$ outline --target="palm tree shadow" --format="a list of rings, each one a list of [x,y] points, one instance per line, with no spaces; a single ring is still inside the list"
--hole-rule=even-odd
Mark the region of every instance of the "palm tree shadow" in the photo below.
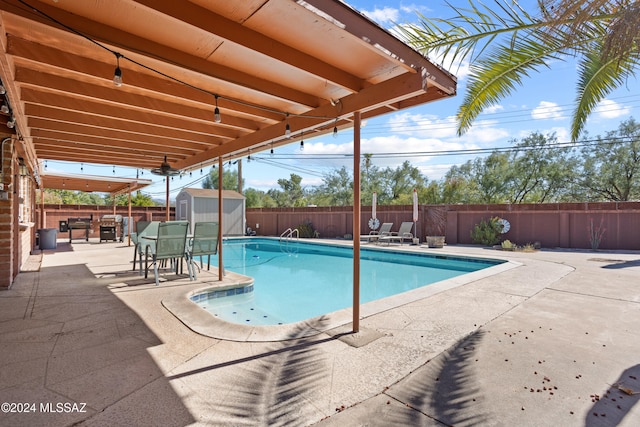
[[[485,331],[479,330],[462,340],[442,357],[440,374],[436,379],[435,389],[431,399],[431,403],[436,419],[449,425],[461,426],[466,425],[481,425],[488,421],[487,416],[477,409],[483,398],[483,394],[476,382],[475,377],[474,364],[476,349],[484,335]],[[473,407],[473,411],[468,410]]]
[[[606,392],[601,396],[594,395],[592,398],[595,402],[587,414],[585,421],[585,427],[591,427],[607,425],[614,426],[620,424],[633,407],[640,399],[640,364],[639,364],[625,370]]]
[[[476,350],[485,333],[484,331],[478,330],[460,341],[448,350],[391,388],[387,393],[406,405],[418,411],[399,411],[393,421],[396,425],[422,425],[427,421],[425,415],[446,425],[456,426],[473,425],[483,425],[489,421],[488,415],[482,410],[483,394],[476,381],[474,364],[476,357]]]
[[[313,336],[301,337],[308,334],[306,330],[316,330],[323,327],[327,320],[324,316],[299,325],[290,335],[290,340],[273,343],[273,349],[256,355],[202,368],[173,376],[168,379],[173,379],[232,366],[236,373],[231,377],[218,383],[216,387],[231,390],[232,397],[215,403],[215,422],[223,420],[225,425],[266,425],[270,426],[295,425],[307,425],[306,420],[318,418],[317,407],[309,403],[316,401],[327,377],[328,368],[325,354],[318,345],[325,342],[338,339],[341,335],[319,339]]]

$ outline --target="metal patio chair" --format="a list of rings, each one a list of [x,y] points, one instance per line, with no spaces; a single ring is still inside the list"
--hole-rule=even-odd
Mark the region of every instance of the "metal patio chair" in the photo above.
[[[153,264],[156,284],[159,285],[159,263],[168,260],[171,262],[171,269],[178,275],[178,269],[186,255],[186,242],[189,226],[188,222],[163,222],[158,225],[157,237],[147,236],[141,238],[141,243],[144,242],[145,252],[145,278],[147,278],[150,266]],[[193,279],[190,266],[188,264],[189,275],[190,279]],[[151,265],[149,262],[151,258]]]
[[[189,239],[189,244],[187,248],[188,260],[193,278],[196,279],[196,269],[197,265],[194,262],[194,257],[200,257],[200,268],[203,268],[202,256],[207,256],[207,270],[210,270],[211,255],[214,255],[218,253],[218,242],[219,226],[218,222],[195,222],[193,238]]]
[[[135,225],[136,231],[131,234],[131,240],[134,244],[133,270],[135,271],[137,267],[136,264],[136,260],[139,259],[139,268],[141,272],[145,248],[146,242],[143,240],[145,236],[156,236],[158,231],[158,226],[160,222],[156,221],[138,221]]]

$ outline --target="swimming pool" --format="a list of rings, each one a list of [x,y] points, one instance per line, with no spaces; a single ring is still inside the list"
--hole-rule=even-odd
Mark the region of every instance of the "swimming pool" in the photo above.
[[[214,289],[191,296],[191,300],[215,316],[228,322],[251,325],[276,325],[297,322],[352,306],[353,268],[353,251],[351,247],[305,242],[280,242],[276,239],[261,238],[225,239],[223,253],[225,269],[254,278],[254,283],[223,290]],[[498,260],[436,255],[424,253],[406,253],[376,248],[361,248],[360,287],[361,303],[377,300],[502,263]]]

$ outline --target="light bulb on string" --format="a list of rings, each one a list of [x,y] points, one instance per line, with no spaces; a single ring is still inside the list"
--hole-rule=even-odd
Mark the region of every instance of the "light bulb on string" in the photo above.
[[[221,123],[221,118],[220,111],[218,105],[218,97],[219,97],[216,93],[215,97],[215,101],[214,118],[215,123]]]
[[[285,137],[290,138],[291,133],[291,129],[290,125],[288,121],[288,117],[289,115],[288,113],[286,114],[287,122],[285,128]]]
[[[116,60],[117,60],[117,64],[116,68],[114,72],[113,82],[116,87],[121,87],[123,83],[122,76],[122,71],[119,66],[119,59],[122,55],[119,53],[115,52]]]
[[[333,137],[336,138],[337,138],[338,134],[337,121],[338,120],[337,117],[334,124],[333,133]]]

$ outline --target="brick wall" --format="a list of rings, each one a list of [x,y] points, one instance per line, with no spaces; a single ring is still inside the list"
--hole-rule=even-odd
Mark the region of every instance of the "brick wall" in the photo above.
[[[13,152],[13,143],[10,139],[0,144],[1,156],[1,182],[4,187],[2,195],[6,195],[7,200],[0,199],[0,289],[10,287],[17,272],[15,267],[17,263],[17,248],[18,246],[17,237],[17,215],[15,215],[15,209],[16,199],[13,189],[13,180],[15,164],[15,160]]]

